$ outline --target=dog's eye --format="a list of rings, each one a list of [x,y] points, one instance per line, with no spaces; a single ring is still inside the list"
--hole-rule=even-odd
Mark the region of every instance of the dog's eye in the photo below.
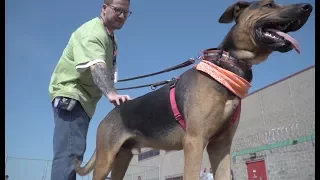
[[[269,3],[264,6],[269,7],[271,7],[269,8],[274,7],[274,4],[273,3]]]

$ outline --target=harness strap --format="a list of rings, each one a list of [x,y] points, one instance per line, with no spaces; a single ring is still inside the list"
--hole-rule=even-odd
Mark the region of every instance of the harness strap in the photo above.
[[[201,60],[201,62],[194,67],[199,71],[204,72],[209,75],[214,79],[219,82],[232,92],[239,98],[239,102],[229,122],[228,127],[234,124],[237,120],[240,114],[241,108],[241,99],[245,97],[248,91],[251,86],[249,82],[243,78],[237,75],[230,71],[224,69],[207,60]],[[169,95],[170,93],[170,102],[173,114],[176,120],[185,131],[186,129],[186,122],[185,120],[179,111],[176,100],[175,95],[175,86],[177,81],[179,77],[174,79],[169,83],[170,89]],[[229,53],[220,50],[221,56],[226,56],[226,60],[229,60]],[[217,53],[217,50],[211,49],[206,52],[207,54],[212,53]]]
[[[175,88],[176,82],[178,78],[175,79],[171,81],[169,87],[170,85],[170,102],[172,111],[175,119],[180,125],[185,131],[186,129],[186,122],[182,115],[181,114],[178,108],[175,96]],[[235,111],[230,121],[229,120],[228,128],[232,126],[237,120],[240,114],[241,108],[241,98],[239,98],[239,102]]]
[[[186,129],[186,123],[185,119],[184,119],[179,111],[179,109],[178,109],[175,97],[175,87],[171,87],[170,90],[170,100],[171,106],[174,116],[176,120],[185,131]]]
[[[177,121],[184,130],[186,130],[186,122],[182,115],[181,114],[178,108],[175,96],[175,87],[176,83],[179,78],[180,77],[177,77],[175,78],[171,81],[169,82],[170,92],[169,91],[170,95],[169,94],[170,98],[170,102],[172,111],[176,121]]]
[[[177,105],[175,97],[175,84],[174,84],[170,86],[170,100],[171,108],[173,112],[175,119],[180,125],[185,131],[186,129],[186,122],[185,120],[181,114],[177,106]],[[229,123],[228,127],[231,127],[237,120],[240,114],[241,106],[241,99],[240,99],[236,109]]]
[[[240,114],[241,108],[241,99],[239,99],[239,102],[235,111],[229,123],[229,127],[234,124],[237,120]]]

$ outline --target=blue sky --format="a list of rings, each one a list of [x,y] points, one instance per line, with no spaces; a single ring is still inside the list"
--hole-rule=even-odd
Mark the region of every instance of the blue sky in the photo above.
[[[48,84],[54,68],[72,32],[83,23],[99,15],[102,1],[70,0],[66,1],[60,0],[52,1],[44,0],[6,0],[5,10],[6,15],[5,66],[5,120],[6,152],[8,156],[44,159],[52,159],[53,114],[48,95]],[[208,0],[195,1],[187,0],[177,0],[173,1],[167,0],[158,1],[144,0],[132,1],[131,6],[132,14],[123,28],[116,32],[119,43],[119,51],[118,62],[120,79],[153,72],[181,63],[191,57],[196,57],[199,51],[206,48],[216,47],[220,43],[232,24],[219,24],[218,19],[226,8],[235,2],[234,0],[226,0],[222,1]],[[315,24],[314,10],[307,24],[298,32],[292,34],[299,41],[301,49],[300,55],[293,51],[285,54],[273,53],[267,61],[253,68],[254,76],[250,92],[256,90],[314,64],[315,60]],[[95,135],[98,124],[113,106],[103,97],[99,103],[96,112],[91,122],[87,138],[87,150],[85,154],[85,160],[89,159],[95,147]],[[187,68],[140,80],[118,83],[115,87],[124,87],[161,81],[179,75]],[[150,91],[150,87],[141,89],[122,91],[134,98]],[[276,1],[283,4],[301,2],[297,0],[282,0]],[[23,161],[12,161],[11,166],[21,164]],[[315,0],[303,0],[315,6]],[[29,170],[30,174],[39,170]],[[8,173],[14,174],[9,168]],[[43,169],[41,163],[40,175]]]

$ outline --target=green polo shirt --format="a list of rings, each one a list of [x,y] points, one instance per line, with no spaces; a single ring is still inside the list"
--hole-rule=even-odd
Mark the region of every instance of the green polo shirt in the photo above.
[[[103,94],[93,81],[89,67],[98,62],[105,62],[110,67],[112,67],[113,53],[113,44],[112,40],[108,35],[106,30],[103,24],[99,18],[95,18],[85,23],[72,33],[68,43],[63,52],[55,68],[50,81],[49,88],[49,95],[52,102],[56,96],[62,96],[72,98],[78,100],[90,118],[92,118],[96,108],[96,106]]]

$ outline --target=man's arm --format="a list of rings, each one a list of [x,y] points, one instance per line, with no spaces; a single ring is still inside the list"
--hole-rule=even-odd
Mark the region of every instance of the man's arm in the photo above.
[[[107,94],[112,93],[116,93],[116,89],[115,89],[113,80],[112,79],[113,75],[113,71],[112,68],[108,68],[106,64],[101,62],[100,62],[90,66],[90,69],[92,76],[94,82],[104,95],[107,96]]]
[[[112,80],[113,72],[112,68],[108,68],[106,64],[102,62],[98,62],[93,65],[90,66],[90,69],[92,76],[94,82],[97,86],[107,98],[109,101],[115,105],[120,105],[121,102],[124,102],[131,99],[128,95],[118,95],[114,86],[114,81]]]
[[[115,105],[120,105],[120,103],[132,99],[127,95],[118,95],[114,86],[113,75],[114,71],[113,67],[109,67],[105,62],[106,55],[105,49],[101,40],[94,36],[88,36],[87,38],[83,38],[79,44],[75,46],[73,50],[74,58],[76,62],[76,69],[80,74],[88,69],[90,69],[92,76],[94,82],[101,92],[106,96],[110,103],[112,103]]]

